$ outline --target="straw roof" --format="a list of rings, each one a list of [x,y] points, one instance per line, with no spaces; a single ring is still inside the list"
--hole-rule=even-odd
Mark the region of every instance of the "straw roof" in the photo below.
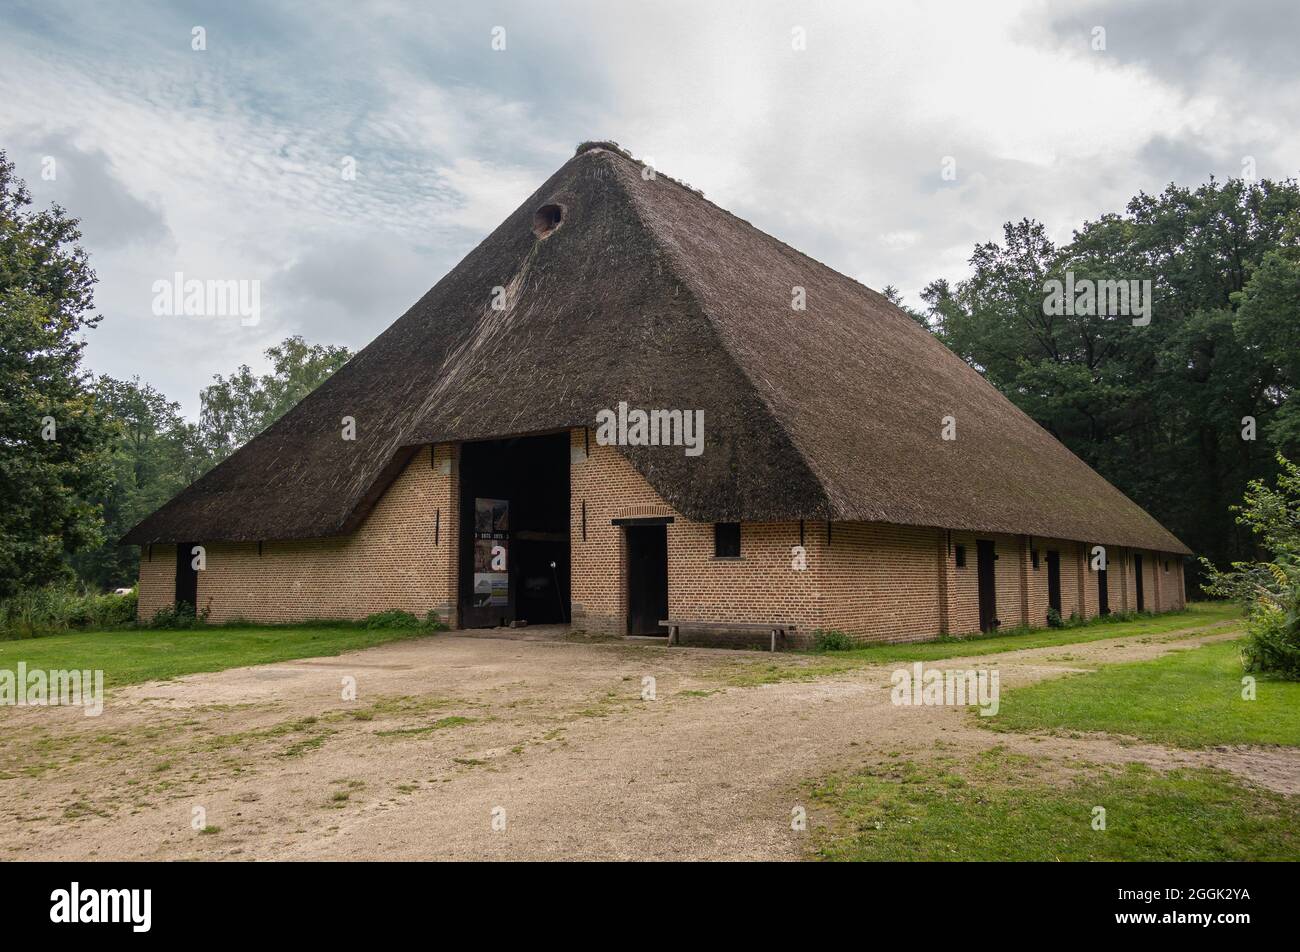
[[[638,163],[612,143],[583,143],[577,154],[397,321],[290,412],[127,534],[123,542],[246,541],[332,536],[352,532],[421,444],[521,435],[595,424],[596,412],[618,406],[705,411],[705,451],[694,458],[678,447],[619,447],[664,499],[687,518],[704,521],[808,519],[881,522],[1052,537],[1187,553],[1182,543],[1007,400],[983,378],[879,294],[798,252],[706,200],[700,193]],[[534,232],[536,212],[546,205],[560,206],[560,225],[540,239]],[[955,417],[957,439],[941,439],[942,419]],[[356,440],[340,438],[345,415],[356,419]],[[806,289],[806,311],[791,308],[794,287]]]

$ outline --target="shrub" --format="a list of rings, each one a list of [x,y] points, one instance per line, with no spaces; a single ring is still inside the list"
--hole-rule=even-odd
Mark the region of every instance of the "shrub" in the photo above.
[[[1300,681],[1300,621],[1293,601],[1289,609],[1261,606],[1252,611],[1248,624],[1250,634],[1243,648],[1243,659],[1246,670],[1274,673],[1286,679]]]
[[[1063,628],[1065,623],[1057,609],[1049,608],[1046,619],[1048,627],[1053,628]]]
[[[176,629],[181,630],[195,628],[206,623],[209,612],[205,610],[196,614],[195,607],[183,601],[161,608],[156,612],[150,622],[150,627],[161,629]]]
[[[813,632],[814,649],[818,651],[845,651],[854,647],[854,642],[850,635],[840,630],[830,630],[818,629]]]
[[[386,629],[401,630],[411,630],[422,629],[432,631],[446,630],[446,626],[442,624],[436,612],[428,611],[423,620],[408,612],[397,610],[390,610],[369,615],[362,619],[358,624],[367,629],[374,630]]]
[[[1255,479],[1248,484],[1241,506],[1232,508],[1238,514],[1236,523],[1249,527],[1271,559],[1266,561],[1232,563],[1231,569],[1223,572],[1203,558],[1208,580],[1203,587],[1207,593],[1240,600],[1245,608],[1248,637],[1243,648],[1243,660],[1247,671],[1276,674],[1290,680],[1300,680],[1300,467],[1279,455],[1277,460],[1281,466],[1274,489]]]
[[[136,620],[138,604],[138,591],[133,587],[129,593],[120,595],[109,593],[98,598],[99,613],[95,621],[95,627],[122,627],[133,625]]]
[[[64,586],[48,586],[23,591],[0,601],[0,637],[23,638],[89,628],[119,628],[132,625],[135,621],[137,594],[134,589],[125,595],[95,593]]]
[[[397,610],[391,610],[367,615],[361,622],[362,627],[370,630],[383,629],[415,629],[423,627],[423,623],[414,615],[408,612]]]

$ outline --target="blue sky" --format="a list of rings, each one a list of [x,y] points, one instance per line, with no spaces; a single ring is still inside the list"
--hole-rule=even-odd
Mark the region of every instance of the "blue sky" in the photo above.
[[[92,371],[150,381],[194,414],[201,385],[245,362],[259,369],[264,348],[290,334],[360,348],[389,324],[567,159],[581,139],[610,138],[777,237],[875,288],[894,283],[911,299],[933,277],[960,278],[974,243],[999,237],[1003,221],[1035,216],[1061,241],[1083,220],[1120,207],[1135,192],[1238,175],[1250,155],[1260,176],[1292,177],[1300,163],[1300,32],[1287,3],[1038,3],[570,3],[65,3],[42,0],[0,8],[0,143],[41,203],[58,201],[83,220],[84,240],[99,278],[100,327],[88,334],[87,365]],[[260,280],[263,319],[159,317],[151,313],[152,283],[180,271],[190,278]],[[195,26],[206,31],[206,51],[190,48]],[[356,179],[339,174],[346,156],[356,159]],[[956,160],[956,180],[940,177],[947,156]],[[491,48],[495,27],[505,30],[505,50]],[[55,179],[40,175],[47,156],[55,159]],[[1106,49],[1091,48],[1098,27],[1105,29]]]

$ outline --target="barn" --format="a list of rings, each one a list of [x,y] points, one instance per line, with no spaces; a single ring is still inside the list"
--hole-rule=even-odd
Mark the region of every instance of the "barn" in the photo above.
[[[770,628],[787,644],[805,644],[817,630],[839,630],[859,641],[897,641],[1046,624],[1049,617],[1182,608],[1185,546],[884,297],[762,232],[609,142],[587,143],[519,208],[381,335],[284,417],[132,529],[122,542],[141,546],[140,615],[183,601],[207,611],[210,622],[358,618],[377,611],[435,612],[455,628],[558,622],[589,632],[663,636],[666,622],[712,634]]]

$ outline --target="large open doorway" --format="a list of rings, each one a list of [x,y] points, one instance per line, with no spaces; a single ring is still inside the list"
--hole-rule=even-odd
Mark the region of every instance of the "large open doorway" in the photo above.
[[[1103,616],[1110,614],[1108,591],[1108,577],[1106,568],[1102,568],[1097,571],[1098,580],[1099,613]]]
[[[668,617],[667,525],[629,525],[625,526],[627,547],[628,635],[667,635],[667,629],[658,623]]]
[[[541,436],[464,443],[460,455],[460,615],[463,628],[491,627],[519,622],[538,624],[570,621],[570,484],[569,439],[568,432]]]
[[[1061,612],[1061,589],[1060,556],[1059,551],[1047,551],[1048,593],[1049,609],[1055,612],[1059,619]]]
[[[1141,612],[1145,610],[1143,569],[1143,557],[1139,554],[1135,554],[1134,558],[1136,605],[1137,611]]]
[[[977,572],[979,619],[980,631],[987,632],[994,630],[998,625],[996,603],[995,543],[991,540],[977,540]]]

